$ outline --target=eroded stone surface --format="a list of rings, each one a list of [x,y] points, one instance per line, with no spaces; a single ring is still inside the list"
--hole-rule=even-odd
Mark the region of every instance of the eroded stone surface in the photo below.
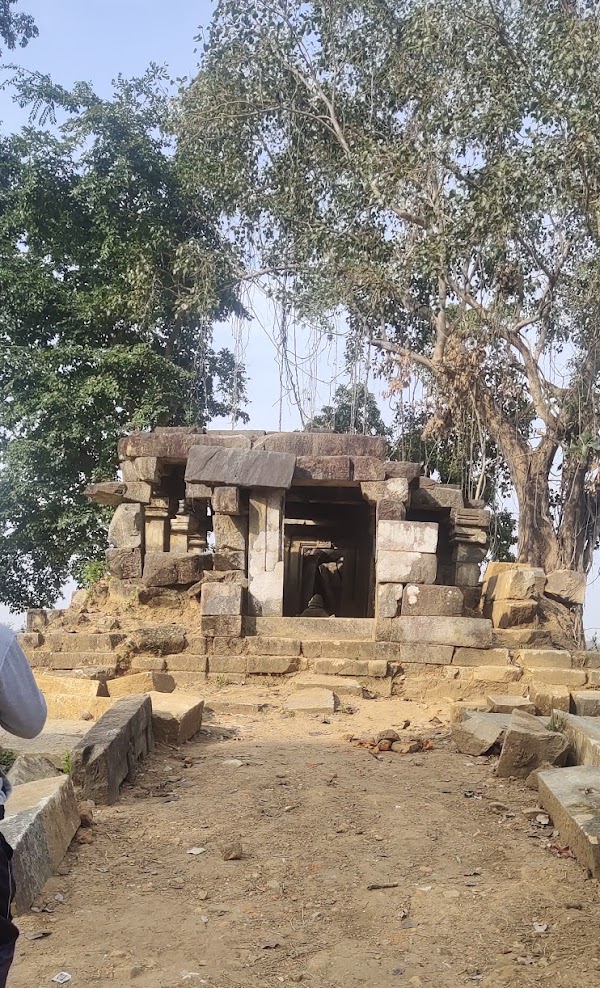
[[[69,777],[61,775],[16,786],[7,805],[6,817],[0,825],[0,830],[14,850],[13,865],[16,887],[15,912],[22,913],[29,909],[36,897],[62,860],[79,826],[80,818],[72,782]]]
[[[537,777],[540,803],[550,816],[562,839],[571,849],[580,863],[589,870],[593,878],[600,878],[600,843],[598,837],[600,833],[600,769],[587,766],[577,766],[555,771],[540,772]]]
[[[201,730],[204,702],[201,698],[188,695],[178,694],[149,693],[152,704],[152,723],[155,740],[164,743],[178,745],[183,743],[191,738]]]
[[[289,713],[328,714],[333,714],[335,711],[335,697],[333,691],[326,689],[308,689],[299,692],[289,697],[284,701],[283,709]]]

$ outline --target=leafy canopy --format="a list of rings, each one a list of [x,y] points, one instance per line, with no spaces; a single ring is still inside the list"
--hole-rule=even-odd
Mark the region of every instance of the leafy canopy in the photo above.
[[[13,50],[18,46],[25,47],[31,39],[37,37],[39,33],[32,16],[22,12],[14,11],[13,8],[17,0],[0,0],[0,37],[8,49]],[[3,51],[0,47],[0,56]]]
[[[600,188],[600,26],[597,5],[589,0],[304,0],[258,0],[250,6],[219,0],[198,76],[185,95],[180,128],[184,153],[211,178],[219,204],[246,250],[248,278],[260,271],[286,272],[286,288],[299,312],[314,320],[344,310],[353,333],[362,332],[386,358],[385,370],[400,388],[416,374],[439,408],[435,419],[443,433],[468,410],[507,464],[520,507],[520,555],[540,565],[588,569],[598,531],[598,500],[593,474],[599,408]]]
[[[18,96],[25,101],[35,98],[68,110],[67,122],[56,132],[33,126],[0,139],[0,582],[2,599],[15,609],[54,602],[67,577],[101,554],[106,542],[105,518],[82,494],[87,482],[115,478],[117,440],[125,431],[159,425],[206,424],[212,417],[231,414],[244,419],[245,377],[230,351],[213,348],[211,324],[239,312],[231,252],[220,234],[211,197],[185,183],[176,146],[166,128],[170,104],[163,73],[155,68],[140,80],[118,80],[112,100],[102,100],[85,84],[69,94],[41,79],[25,76]]]

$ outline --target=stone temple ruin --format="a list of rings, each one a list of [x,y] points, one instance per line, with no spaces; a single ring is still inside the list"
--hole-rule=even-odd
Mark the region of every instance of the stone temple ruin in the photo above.
[[[457,749],[470,756],[501,752],[496,774],[523,778],[541,765],[576,765],[539,776],[540,799],[591,874],[600,877],[597,794],[600,790],[600,653],[577,651],[561,629],[557,611],[583,602],[586,582],[568,570],[550,573],[519,563],[489,563],[481,581],[492,517],[481,503],[465,503],[461,490],[422,477],[419,464],[388,461],[384,439],[324,433],[209,432],[184,428],[132,434],[119,442],[121,481],[91,485],[87,493],[95,503],[115,508],[109,530],[108,575],[88,591],[76,591],[67,610],[31,610],[21,642],[47,701],[50,720],[40,739],[18,742],[21,756],[13,766],[15,789],[2,830],[14,845],[20,910],[28,910],[38,890],[59,863],[80,822],[75,793],[97,804],[112,803],[156,741],[177,747],[201,732],[205,700],[214,703],[222,685],[261,682],[260,677],[287,677],[292,694],[284,699],[282,712],[345,713],[340,695],[372,700],[382,696],[447,701]],[[321,616],[306,616],[313,595],[322,597]],[[387,731],[376,750],[396,750]],[[36,775],[39,765],[28,756],[43,756],[43,779]],[[39,840],[40,827],[54,834],[52,841]],[[413,750],[392,731],[402,750]]]
[[[62,671],[99,666],[110,676],[133,671],[167,671],[193,683],[206,676],[243,677],[301,672],[391,680],[393,691],[416,692],[434,688],[455,699],[490,688],[522,694],[536,690],[568,706],[569,689],[595,683],[596,669],[588,669],[586,656],[571,649],[547,616],[553,600],[577,604],[585,589],[570,573],[544,574],[541,570],[517,564],[490,563],[481,583],[481,565],[487,554],[491,515],[481,504],[465,503],[461,490],[423,477],[418,464],[388,461],[384,438],[320,433],[207,432],[196,428],[161,428],[124,437],[118,446],[122,481],[92,485],[87,495],[98,504],[114,506],[107,557],[110,575],[89,595],[79,593],[68,611],[31,611],[23,644],[34,667]],[[314,594],[320,594],[329,617],[301,617]]]

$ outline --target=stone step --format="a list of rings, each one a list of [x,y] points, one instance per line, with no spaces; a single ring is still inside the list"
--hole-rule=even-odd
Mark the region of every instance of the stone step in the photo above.
[[[384,678],[388,673],[388,665],[385,659],[370,660],[364,659],[339,659],[324,657],[314,660],[314,671],[317,675]]]
[[[363,697],[364,693],[364,687],[357,681],[348,677],[331,675],[322,675],[306,673],[295,676],[290,682],[294,690],[319,689],[327,689],[339,696],[345,695],[348,696]]]
[[[273,638],[286,638],[296,640],[324,641],[328,640],[339,641],[344,640],[373,641],[375,632],[375,621],[371,619],[343,618],[305,618],[258,617],[254,618],[244,618],[244,634]]]
[[[95,667],[99,666],[108,667],[112,664],[114,668],[114,654],[98,652],[56,652],[37,650],[27,656],[32,669],[77,670],[88,666]]]
[[[76,632],[48,632],[43,634],[43,648],[53,652],[64,652],[71,653],[79,651],[84,652],[100,652],[105,653],[110,652],[119,646],[126,639],[126,634],[122,632],[98,633]]]

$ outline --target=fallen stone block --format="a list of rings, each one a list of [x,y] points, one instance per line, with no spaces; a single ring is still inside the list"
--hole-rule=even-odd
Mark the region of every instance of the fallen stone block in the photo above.
[[[377,557],[377,583],[428,584],[434,584],[437,574],[437,558],[435,554],[404,551],[378,550]]]
[[[9,781],[15,786],[63,775],[63,772],[54,765],[50,760],[43,756],[32,754],[22,754],[17,757],[12,766],[8,774]]]
[[[563,841],[569,845],[579,863],[590,872],[593,878],[600,878],[600,844],[598,837],[600,830],[600,769],[587,766],[578,766],[563,769],[559,772],[551,771],[538,773],[538,787],[539,801],[551,818]]]
[[[106,696],[106,687],[99,680],[89,680],[76,677],[51,675],[35,672],[34,676],[38,686],[46,698],[55,695],[75,695],[82,700],[92,700],[99,696]]]
[[[166,744],[179,745],[187,741],[200,731],[202,724],[204,701],[198,697],[177,694],[149,693],[152,704],[152,723],[155,740]]]
[[[320,675],[308,673],[296,676],[291,682],[292,687],[296,690],[307,690],[324,689],[333,691],[337,696],[352,696],[362,698],[364,693],[363,687],[360,682],[349,677],[326,675]]]
[[[588,690],[590,691],[572,692],[571,697],[572,706],[576,715],[581,716],[600,717],[600,691],[596,690]]]
[[[530,699],[535,705],[540,714],[551,716],[554,710],[568,712],[570,708],[570,692],[568,688],[564,686],[551,686],[544,684],[533,682],[530,686],[529,691]]]
[[[54,720],[76,720],[89,721],[96,720],[105,714],[111,707],[114,701],[106,697],[98,697],[92,698],[82,697],[74,693],[64,694],[54,693],[46,697],[47,711],[49,717]]]
[[[545,761],[554,765],[565,765],[569,750],[569,742],[563,734],[548,729],[535,717],[516,709],[512,714],[496,771],[498,777],[508,778],[510,777],[525,778]]]
[[[462,617],[464,601],[463,592],[457,587],[443,586],[407,585],[402,598],[402,616],[451,616]]]
[[[73,781],[82,788],[84,798],[91,799],[98,803],[112,804],[117,800],[121,784],[134,776],[138,762],[147,756],[153,747],[152,722],[152,706],[150,695],[120,698],[105,715],[98,720],[72,751]]]
[[[543,570],[538,568],[507,569],[489,580],[487,584],[486,598],[496,600],[537,600],[542,596],[546,583],[546,576]]]
[[[462,647],[456,649],[453,660],[454,664],[461,666],[510,666],[510,657],[508,649],[496,648],[485,649],[467,648]]]
[[[449,713],[450,723],[454,725],[460,723],[469,715],[489,712],[487,699],[481,697],[477,697],[470,699],[449,699]]]
[[[334,714],[336,706],[334,693],[330,690],[324,689],[315,689],[311,690],[307,689],[289,697],[283,702],[283,710],[289,713],[328,714]]]
[[[129,695],[138,695],[152,692],[171,693],[175,690],[176,684],[172,676],[164,672],[155,672],[149,671],[131,675],[122,676],[111,681],[108,688],[110,697],[114,699]]]
[[[488,696],[487,700],[488,708],[491,713],[506,714],[510,714],[515,710],[520,710],[535,716],[536,708],[534,703],[526,697],[518,696],[511,696],[499,694],[493,694]]]
[[[580,687],[585,685],[587,681],[587,676],[586,671],[560,668],[540,668],[528,670],[530,673],[537,685],[544,684],[568,687],[570,689]]]
[[[569,651],[554,649],[538,649],[533,648],[519,650],[516,654],[516,660],[519,665],[527,669],[536,669],[547,668],[556,669],[561,668],[566,669],[570,669],[572,664],[571,655]]]
[[[571,744],[575,761],[579,764],[594,767],[600,769],[600,725],[594,717],[584,716],[578,716],[561,712],[559,721],[561,728]]]
[[[475,713],[464,720],[454,725],[452,732],[452,738],[461,753],[476,757],[486,754],[495,744],[499,743],[506,729],[506,722],[496,715],[483,713]]]
[[[80,740],[89,731],[89,726],[86,722],[79,720],[56,720],[48,719],[42,732],[35,739],[24,739],[14,736],[0,729],[0,748],[6,751],[10,751],[18,755],[40,755],[46,758],[59,770],[64,771],[71,758],[71,753]]]
[[[548,575],[545,591],[546,595],[568,605],[583,605],[585,601],[586,587],[587,582],[585,573],[579,573],[569,570],[557,570]]]
[[[0,824],[0,830],[14,851],[13,866],[16,888],[14,910],[18,915],[28,910],[46,882],[60,864],[80,824],[80,816],[71,779],[67,775],[30,782],[16,786],[6,808],[6,817]]]

